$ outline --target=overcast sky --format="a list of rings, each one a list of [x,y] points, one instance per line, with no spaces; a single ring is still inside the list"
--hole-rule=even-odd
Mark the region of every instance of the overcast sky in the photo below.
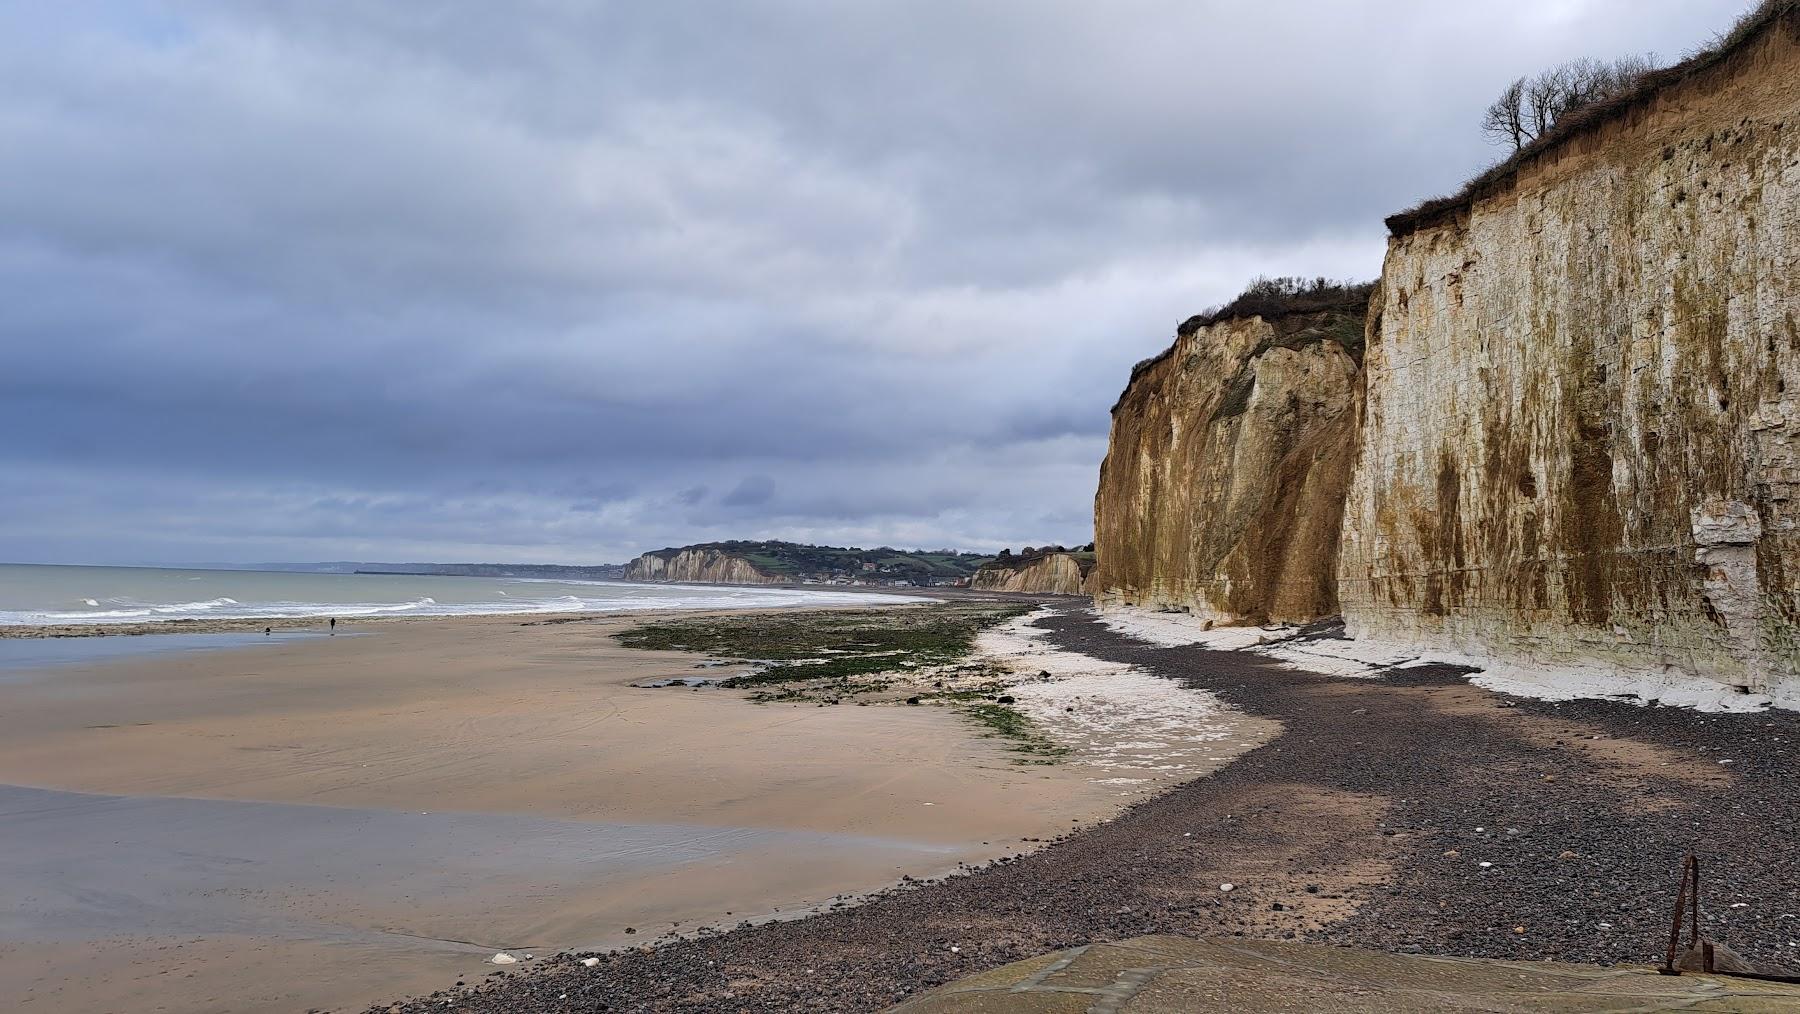
[[[0,561],[100,563],[360,559],[599,563],[672,544],[732,537],[981,549],[1091,538],[1091,503],[1112,404],[1133,362],[1165,347],[1177,322],[1265,273],[1370,278],[1379,273],[1384,215],[1448,189],[1499,155],[1476,129],[1481,107],[1510,78],[1574,56],[1651,51],[1673,59],[1728,24],[1748,0],[1550,0],[1333,2],[1178,0],[656,2],[329,0],[158,1],[0,4]]]

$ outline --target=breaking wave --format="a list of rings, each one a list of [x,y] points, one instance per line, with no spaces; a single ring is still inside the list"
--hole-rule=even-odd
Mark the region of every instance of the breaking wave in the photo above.
[[[171,594],[164,600],[152,590],[137,588],[134,596],[70,595],[56,605],[22,609],[14,586],[8,608],[0,608],[0,626],[117,624],[188,620],[278,619],[636,612],[661,609],[774,608],[827,604],[889,604],[920,601],[912,597],[806,589],[556,581],[541,579],[480,579],[476,578],[208,572],[203,577],[234,594],[201,599]],[[169,591],[192,588],[195,572],[166,572]],[[134,580],[145,580],[146,572],[129,575]]]

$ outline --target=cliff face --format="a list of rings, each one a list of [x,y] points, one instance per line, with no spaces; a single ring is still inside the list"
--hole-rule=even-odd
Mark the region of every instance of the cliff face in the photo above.
[[[626,566],[624,580],[656,582],[690,582],[720,584],[778,584],[778,578],[761,572],[746,559],[711,548],[692,548],[684,550],[642,554]]]
[[[1521,164],[1514,176],[1462,206],[1399,224],[1390,242],[1366,356],[1366,421],[1344,524],[1337,589],[1351,633],[1553,663],[1591,662],[1651,674],[1680,671],[1759,691],[1797,675],[1800,621],[1800,16],[1790,10],[1748,44]],[[1170,573],[1187,574],[1174,558],[1156,557]],[[1191,518],[1192,505],[1164,513]]]
[[[1338,611],[1334,566],[1345,488],[1354,462],[1360,383],[1358,359],[1364,336],[1364,313],[1358,306],[1337,310],[1230,319],[1183,329],[1172,348],[1139,367],[1113,412],[1111,437],[1096,497],[1096,545],[1099,561],[1092,586],[1098,603],[1187,610],[1208,621],[1234,623],[1314,619]]]
[[[1088,592],[1086,581],[1091,568],[1091,561],[1070,553],[1048,553],[1014,565],[1004,561],[990,562],[977,571],[971,580],[971,588],[978,590],[1043,594],[1080,595]]]

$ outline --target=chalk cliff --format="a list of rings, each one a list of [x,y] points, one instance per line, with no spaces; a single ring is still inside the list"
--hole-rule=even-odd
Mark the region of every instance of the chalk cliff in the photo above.
[[[1311,619],[1336,613],[1335,560],[1345,487],[1354,462],[1367,292],[1359,288],[1338,305],[1289,313],[1265,307],[1260,314],[1189,320],[1167,352],[1138,366],[1114,410],[1110,441],[1096,496],[1097,573],[1092,582],[1097,602],[1189,611],[1203,620],[1222,624]]]
[[[1583,669],[1622,676],[1639,686],[1711,680],[1718,688],[1800,701],[1800,2],[1769,0],[1714,47],[1646,78],[1633,92],[1580,110],[1462,191],[1389,219],[1389,249],[1368,311],[1218,314],[1184,326],[1171,350],[1138,366],[1117,406],[1096,500],[1096,601],[1186,611],[1216,623],[1311,619],[1340,610],[1353,637],[1508,663],[1531,672]]]
[[[656,582],[692,582],[716,584],[776,584],[781,579],[760,571],[747,559],[711,547],[693,547],[679,550],[666,550],[643,554],[627,564],[624,580]]]
[[[1537,663],[1598,665],[1655,678],[1697,675],[1754,692],[1800,675],[1800,10],[1772,3],[1764,17],[1721,49],[1657,77],[1643,92],[1610,104],[1457,197],[1394,218],[1365,361],[1367,407],[1343,531],[1337,586],[1349,632]],[[1188,573],[1160,556],[1158,575]]]
[[[951,550],[905,550],[884,546],[870,549],[823,546],[775,540],[730,540],[661,549],[641,556],[626,567],[625,580],[698,582],[738,584],[813,583],[932,586],[967,584],[971,575],[990,558],[985,555]]]
[[[1093,568],[1094,556],[1090,553],[1052,551],[1025,556],[1000,558],[985,564],[972,576],[971,587],[977,590],[1041,594],[1078,595],[1089,593],[1087,580]]]

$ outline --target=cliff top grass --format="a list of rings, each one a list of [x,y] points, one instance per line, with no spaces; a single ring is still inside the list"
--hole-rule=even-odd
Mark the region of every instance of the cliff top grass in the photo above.
[[[1769,30],[1784,22],[1800,37],[1800,0],[1763,0],[1710,44],[1675,65],[1645,74],[1633,88],[1616,96],[1574,109],[1560,117],[1552,127],[1509,157],[1472,178],[1455,194],[1430,199],[1385,219],[1390,235],[1397,238],[1452,219],[1481,200],[1511,190],[1523,168],[1579,137],[1587,135],[1654,101],[1662,93],[1722,67],[1761,38]]]
[[[1295,277],[1258,277],[1231,301],[1211,308],[1184,321],[1177,327],[1177,340],[1194,335],[1201,329],[1226,321],[1259,317],[1269,322],[1304,314],[1337,313],[1353,317],[1356,323],[1353,353],[1360,361],[1361,325],[1377,282],[1334,281],[1323,277],[1311,279]],[[1172,343],[1161,352],[1134,364],[1125,389],[1126,393],[1142,373],[1172,355],[1176,343]],[[1125,396],[1124,391],[1112,407],[1115,412]],[[1332,336],[1337,339],[1346,332],[1339,328]]]
[[[1293,277],[1258,277],[1231,301],[1211,308],[1184,321],[1177,329],[1178,336],[1190,336],[1200,329],[1223,321],[1256,317],[1271,320],[1298,314],[1338,311],[1360,315],[1365,312],[1375,283],[1331,280],[1323,277],[1308,279]]]

